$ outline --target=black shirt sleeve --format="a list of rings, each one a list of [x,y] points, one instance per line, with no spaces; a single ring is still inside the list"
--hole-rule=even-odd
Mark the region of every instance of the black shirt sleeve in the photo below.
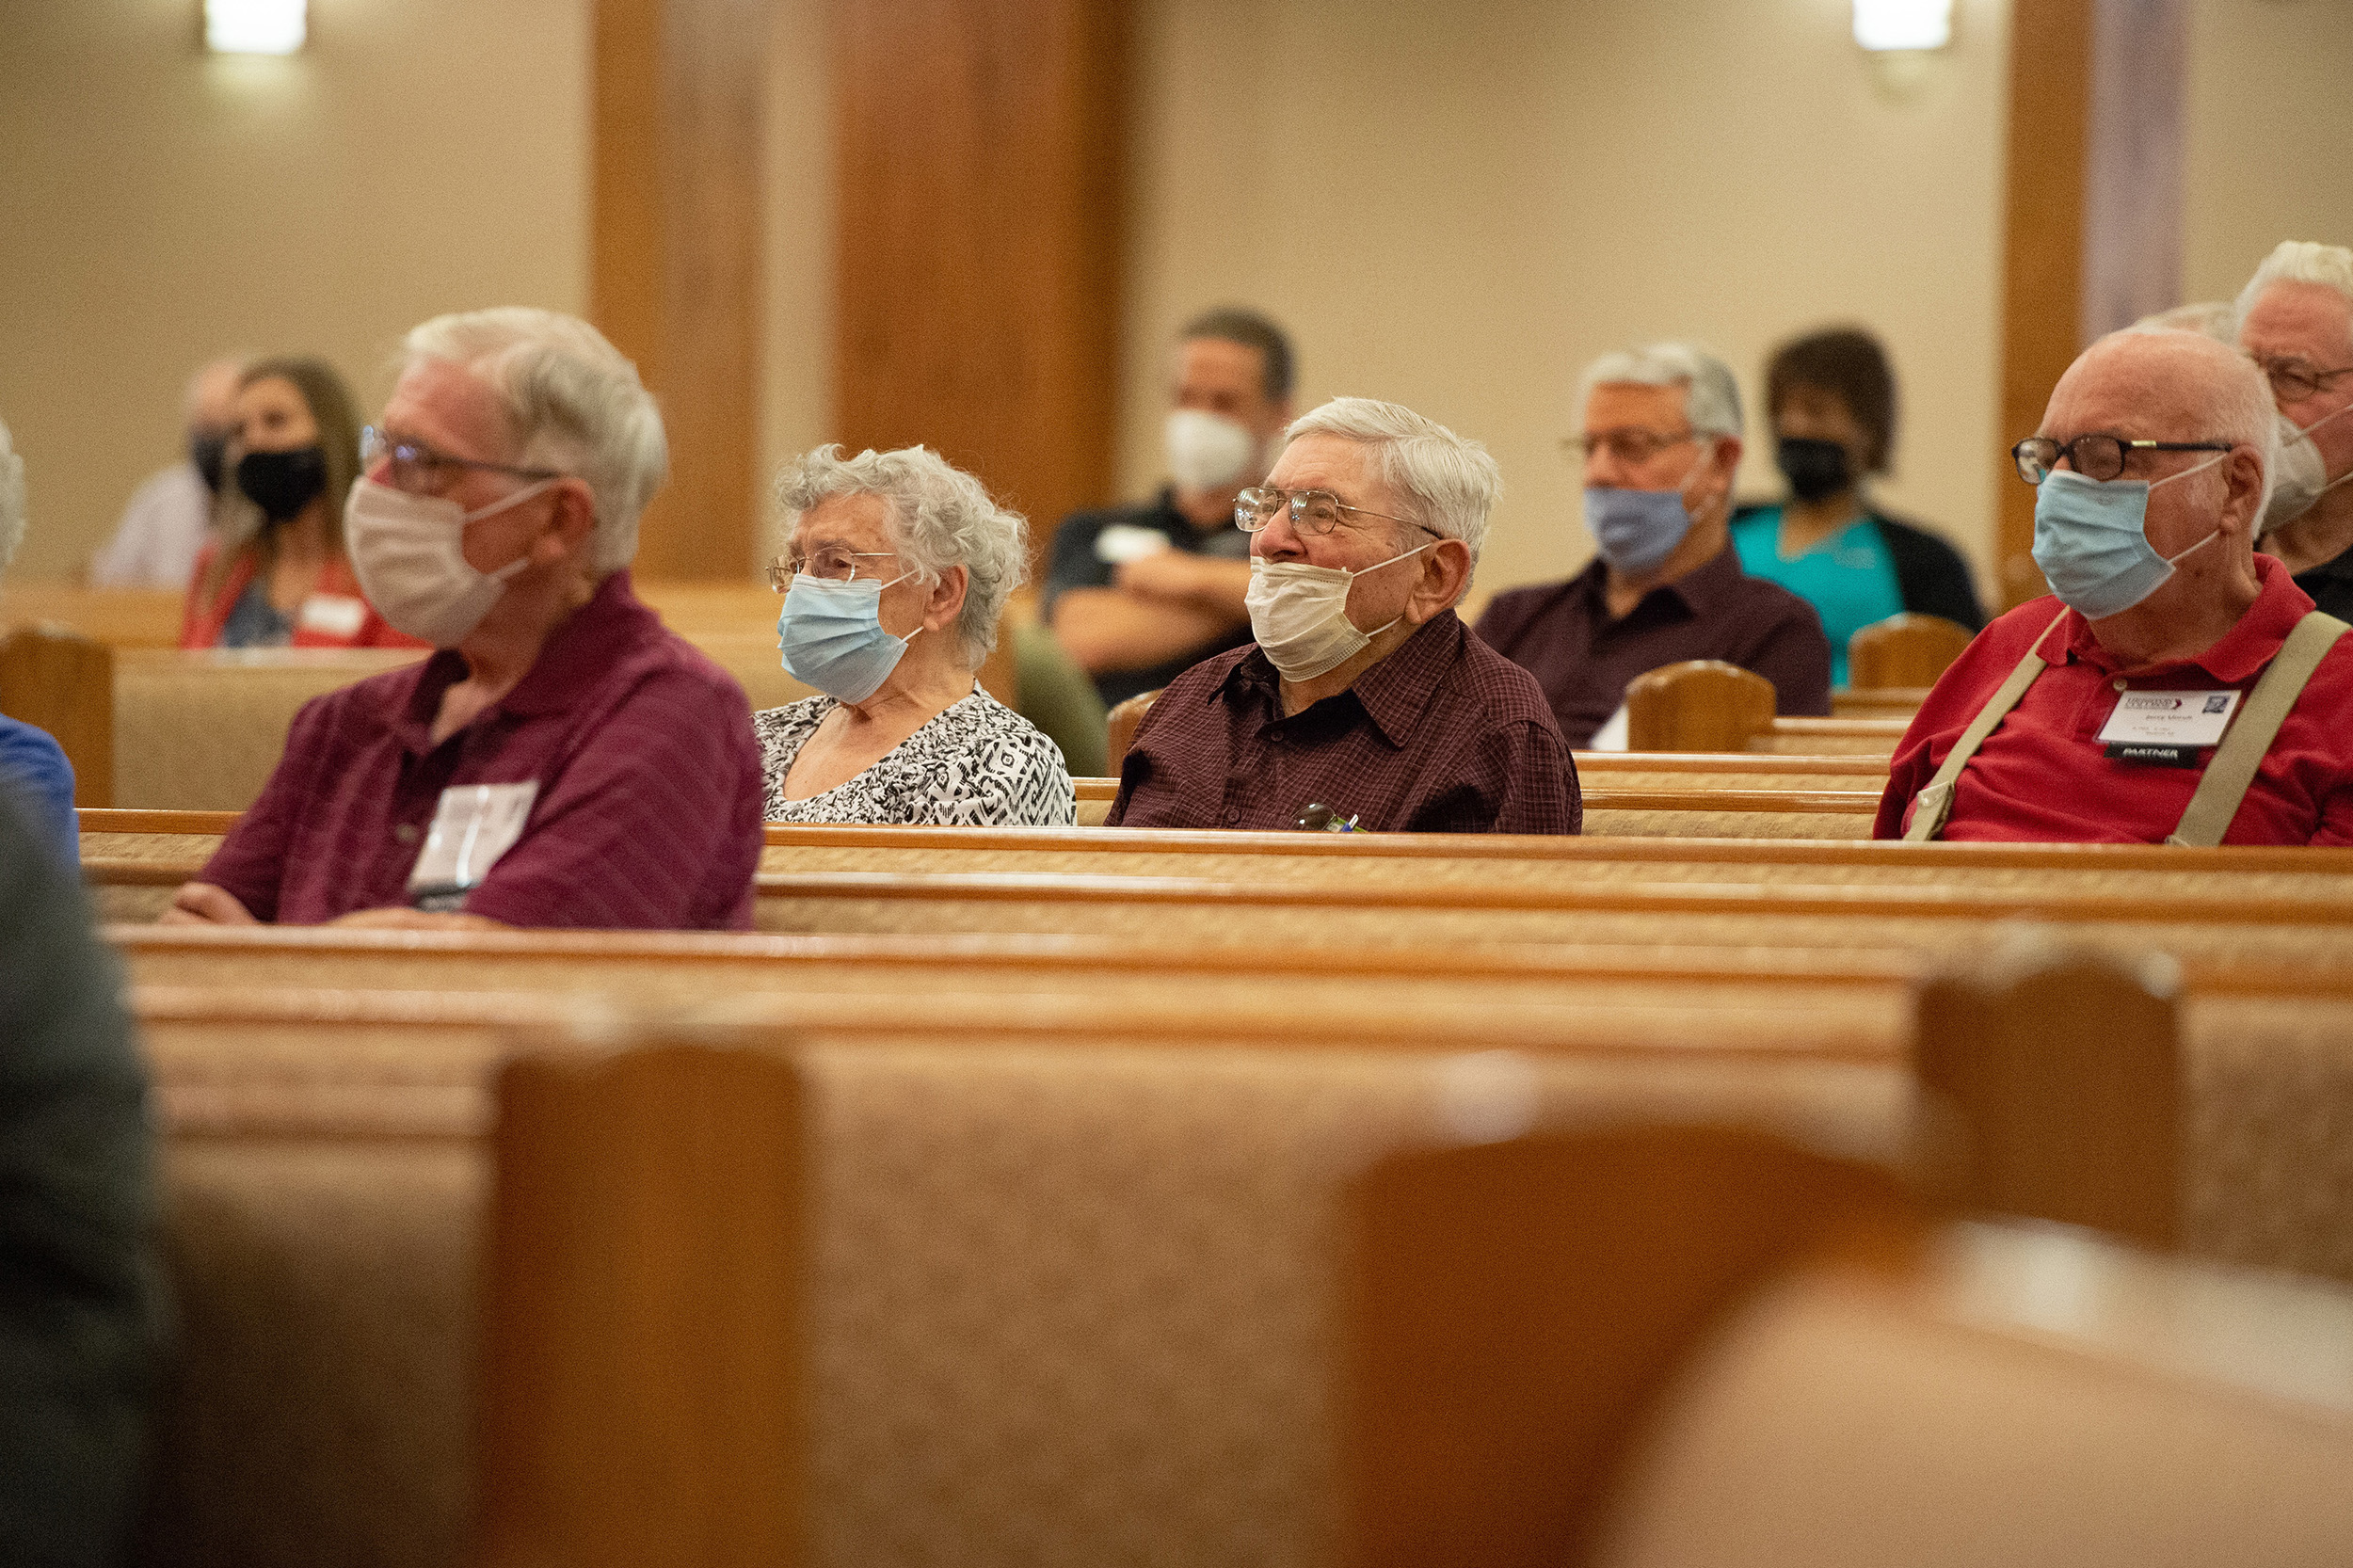
[[[1881,515],[1876,519],[1898,579],[1899,590],[1907,612],[1941,616],[1965,626],[1973,632],[1982,631],[1988,619],[1978,600],[1966,562],[1949,543],[1929,531]]]

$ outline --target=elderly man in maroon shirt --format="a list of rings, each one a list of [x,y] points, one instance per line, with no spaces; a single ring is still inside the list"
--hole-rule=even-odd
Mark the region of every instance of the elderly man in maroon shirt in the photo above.
[[[665,629],[630,588],[639,514],[666,473],[666,442],[659,413],[632,364],[584,322],[544,311],[505,309],[435,318],[408,334],[404,369],[345,506],[345,539],[362,591],[391,624],[439,648],[430,659],[317,698],[296,715],[284,755],[261,796],[165,918],[183,921],[640,928],[747,928],[760,838],[761,770],[744,695],[730,678]]]
[[[1581,393],[1585,516],[1599,551],[1584,572],[1561,583],[1497,594],[1477,624],[1478,636],[1536,675],[1571,745],[1625,750],[1623,695],[1633,679],[1657,667],[1690,660],[1726,660],[1772,681],[1779,713],[1823,716],[1830,712],[1830,646],[1814,607],[1776,584],[1744,575],[1728,530],[1732,487],[1740,457],[1742,423],[1737,383],[1722,361],[1690,345],[1672,343],[1606,355],[1585,370]]]
[[[1573,763],[1535,680],[1472,637],[1453,611],[1474,570],[1500,478],[1492,457],[1479,445],[1396,404],[1343,397],[1290,424],[1286,448],[1264,485],[1241,491],[1236,520],[1254,537],[1247,603],[1256,643],[1200,663],[1171,682],[1150,710],[1125,760],[1110,824],[1144,826],[1577,833],[1582,813]]]
[[[1874,831],[1881,838],[2261,845],[2353,842],[2353,638],[2294,584],[2286,565],[2252,548],[2277,446],[2271,391],[2247,357],[2200,333],[2135,330],[2102,339],[2078,359],[2055,388],[2039,433],[2012,449],[2020,476],[2038,487],[2034,556],[2055,591],[1997,618],[1937,683],[1897,750]]]

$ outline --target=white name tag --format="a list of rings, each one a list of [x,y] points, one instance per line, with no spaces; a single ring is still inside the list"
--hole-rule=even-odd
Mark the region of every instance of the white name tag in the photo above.
[[[2166,745],[2197,747],[2218,744],[2242,695],[2239,691],[2157,691],[2129,690],[2121,694],[2110,717],[2096,739],[2105,744]]]
[[[407,884],[411,903],[421,908],[461,909],[464,894],[481,884],[493,865],[520,838],[536,793],[536,780],[520,783],[451,787],[441,793],[429,832]]]
[[[1097,536],[1094,549],[1099,560],[1113,565],[1125,564],[1162,552],[1172,548],[1168,536],[1155,529],[1124,523],[1108,525]]]
[[[346,638],[357,635],[364,621],[367,607],[361,600],[348,596],[314,593],[306,598],[297,608],[297,623],[300,629],[323,635]]]

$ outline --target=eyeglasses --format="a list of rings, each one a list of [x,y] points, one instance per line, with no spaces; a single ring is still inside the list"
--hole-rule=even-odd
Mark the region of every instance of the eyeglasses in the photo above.
[[[1357,514],[1403,523],[1443,538],[1438,530],[1413,520],[1348,504],[1327,490],[1309,489],[1289,492],[1269,487],[1254,487],[1241,490],[1236,498],[1235,519],[1238,529],[1256,534],[1270,525],[1277,514],[1287,508],[1293,532],[1313,536],[1329,536],[1339,523],[1341,513]]]
[[[2134,451],[2231,451],[2233,443],[2217,441],[2174,442],[2126,439],[2097,433],[2078,436],[2064,444],[2044,437],[2028,438],[2015,444],[2009,451],[2020,477],[2031,485],[2040,485],[2064,457],[2075,472],[2089,479],[2104,481],[2115,479],[2123,472],[2128,454]]]
[[[1640,427],[1620,427],[1562,438],[1561,449],[1583,461],[1590,461],[1597,452],[1606,452],[1621,465],[1639,466],[1666,449],[1696,440],[1696,432],[1688,428],[1678,433],[1660,432]]]
[[[2325,371],[2298,357],[2257,358],[2256,362],[2269,380],[2276,397],[2287,401],[2298,401],[2328,389],[2340,379],[2353,374],[2353,366]]]
[[[808,554],[790,553],[771,563],[766,571],[772,589],[780,593],[788,591],[795,575],[805,574],[826,582],[848,582],[856,579],[858,559],[892,557],[894,552],[852,552],[845,548],[829,546]]]
[[[363,469],[373,469],[380,460],[391,463],[390,477],[394,488],[408,490],[437,490],[450,482],[445,470],[480,470],[533,480],[550,480],[566,476],[557,471],[528,468],[443,455],[419,442],[394,439],[373,425],[360,432],[360,454]]]

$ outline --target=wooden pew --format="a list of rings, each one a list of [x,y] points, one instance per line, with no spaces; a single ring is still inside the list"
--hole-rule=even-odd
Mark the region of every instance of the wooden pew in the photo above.
[[[1849,680],[1855,689],[1930,688],[1975,638],[1967,627],[1939,616],[1904,613],[1861,628],[1850,636],[1849,646]]]
[[[47,731],[57,742],[73,769],[77,806],[105,808],[115,804],[116,764],[113,710],[114,651],[104,644],[76,632],[44,624],[14,630],[0,637],[0,713]]]
[[[1644,673],[1627,686],[1628,746],[1633,751],[1743,751],[1891,756],[1909,721],[1891,717],[1777,717],[1771,682],[1760,676],[1722,661],[1690,661]]]
[[[1887,688],[1839,688],[1833,691],[1833,716],[1844,718],[1899,718],[1909,722],[1926,699],[1929,687],[1891,687]]]
[[[1144,717],[1160,693],[1158,689],[1131,696],[1112,706],[1107,715],[1107,758],[1114,772],[1131,745]]]

